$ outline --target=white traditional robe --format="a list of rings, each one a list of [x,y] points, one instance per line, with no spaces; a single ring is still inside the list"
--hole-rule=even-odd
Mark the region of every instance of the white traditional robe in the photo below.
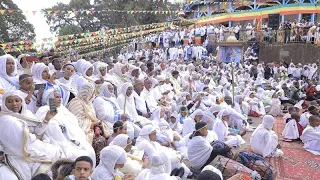
[[[304,129],[304,130],[300,138],[304,144],[304,148],[308,151],[316,155],[320,155],[320,127],[313,127],[309,125]]]
[[[286,123],[285,127],[282,133],[282,136],[285,138],[294,140],[292,139],[298,139],[299,137],[299,133],[297,125],[297,122],[294,120],[290,120],[290,121]]]

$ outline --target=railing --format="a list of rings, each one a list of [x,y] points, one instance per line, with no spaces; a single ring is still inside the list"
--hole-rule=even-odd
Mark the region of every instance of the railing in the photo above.
[[[270,43],[313,43],[315,44],[320,43],[320,32],[316,32],[315,30],[310,30],[310,28],[293,28],[290,30],[271,30],[263,29],[259,31],[253,30],[249,31],[247,30],[240,30],[239,33],[238,40],[241,41],[248,42],[253,41],[251,42]],[[226,42],[229,36],[236,36],[238,35],[233,32],[229,31],[225,31],[222,38],[219,34],[211,34],[209,35],[210,41],[219,42]]]

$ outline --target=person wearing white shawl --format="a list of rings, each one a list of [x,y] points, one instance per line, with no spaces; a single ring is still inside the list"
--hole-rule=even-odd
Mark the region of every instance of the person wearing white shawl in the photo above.
[[[121,173],[119,169],[123,167],[127,160],[124,149],[118,146],[108,146],[103,149],[100,153],[100,162],[98,166],[96,168],[91,176],[92,179],[97,180],[108,180],[121,179],[126,180],[130,178],[130,180],[133,178],[130,176],[126,175],[126,176],[122,173]]]
[[[44,84],[48,83],[48,82],[50,78],[49,69],[48,65],[47,67],[44,63],[37,63],[33,66],[32,71],[33,79],[35,84]]]
[[[79,78],[81,75],[81,64],[85,63],[87,61],[84,59],[80,59],[75,62],[72,62],[73,66],[74,64],[75,72],[71,78],[71,85],[73,89],[77,90],[78,88],[77,82]]]
[[[256,117],[262,116],[266,114],[265,111],[264,106],[262,100],[261,100],[257,97],[255,92],[251,91],[250,93],[249,91],[249,96],[247,101],[250,106],[250,112],[249,114],[253,116],[258,116]]]
[[[304,129],[300,138],[304,144],[304,148],[308,151],[316,155],[320,155],[320,120],[318,116],[317,116],[314,115],[309,118],[310,124]]]
[[[122,87],[124,83],[125,83],[129,81],[127,76],[126,75],[126,71],[127,73],[128,69],[127,65],[125,65],[121,63],[120,64],[119,62],[115,64],[112,70],[111,70],[113,74],[112,73],[114,80],[114,84],[118,87]]]
[[[149,120],[143,117],[138,115],[136,108],[134,99],[133,94],[133,87],[131,83],[127,82],[126,84],[125,82],[118,93],[118,95],[117,99],[120,109],[123,110],[124,114],[126,114],[129,116],[130,120],[130,122],[129,122],[134,128],[134,137],[137,137],[141,128],[139,127],[140,125],[142,126],[147,123],[149,122]]]
[[[137,177],[143,169],[144,168],[143,165],[144,161],[147,165],[148,161],[147,158],[142,159],[138,159],[141,157],[137,157],[131,154],[129,154],[132,149],[132,142],[128,135],[124,134],[120,134],[116,136],[110,144],[110,146],[114,145],[119,146],[125,150],[126,151],[127,161],[124,165],[124,166],[120,171],[125,174],[133,174],[134,177]]]
[[[182,133],[182,129],[183,127],[179,120],[179,116],[177,112],[175,111],[171,114],[170,119],[169,125],[172,130],[178,132],[180,134]]]
[[[113,76],[108,73],[108,71],[109,65],[107,63],[101,62],[96,62],[94,65],[94,74],[96,77],[96,79],[99,79],[103,78],[105,82],[106,81],[109,82],[113,84],[114,84]]]
[[[218,137],[219,140],[224,142],[229,145],[236,146],[240,145],[245,143],[245,142],[241,136],[237,134],[233,133],[232,133],[229,131],[228,122],[230,118],[231,112],[231,111],[227,109],[222,109],[218,114],[214,124],[213,130],[217,133]]]
[[[155,99],[155,92],[153,88],[153,82],[151,78],[146,78],[144,81],[144,88],[142,92],[141,91],[141,95],[148,101],[146,101],[147,105],[151,112],[155,110],[155,108],[159,107],[158,106],[158,102]]]
[[[139,113],[137,114],[146,118],[150,118],[151,114],[146,102],[149,99],[145,99],[143,95],[142,96],[142,91],[144,88],[144,81],[141,79],[138,79],[134,80],[134,87],[133,96],[135,103],[136,111]]]
[[[0,57],[0,94],[3,94],[8,91],[13,90],[19,89],[18,78],[19,78],[17,74],[17,67],[16,62],[12,56],[7,54]]]
[[[248,116],[249,112],[250,109],[249,104],[248,104],[244,101],[244,97],[241,95],[236,95],[234,99],[234,109],[239,113],[245,116]]]
[[[31,112],[26,109],[26,105],[24,99],[19,91],[8,91],[3,96],[0,120],[0,126],[3,128],[0,132],[0,144],[1,151],[3,151],[5,155],[5,162],[10,165],[10,168],[15,171],[18,178],[21,179],[30,179],[34,176],[41,164],[45,162],[48,163],[53,162],[64,157],[58,146],[53,145],[39,140],[36,136],[42,134],[46,130],[48,122],[52,121],[53,113],[45,113],[43,114],[45,122],[42,123],[35,118]]]
[[[282,131],[282,136],[283,136],[285,141],[289,141],[289,142],[293,140],[299,139],[303,131],[303,127],[299,124],[300,118],[300,114],[296,112],[295,112],[291,114],[291,118],[288,118],[286,121],[286,123],[283,132]]]
[[[274,119],[275,118],[270,115],[265,115],[263,118],[263,122],[256,128],[251,137],[250,141],[250,145],[253,152],[264,157],[279,157],[283,155],[283,154],[282,150],[278,148],[279,143],[278,142],[278,137],[276,133],[272,130],[274,123]]]
[[[63,100],[63,105],[65,106],[78,94],[77,89],[74,89],[72,85],[72,77],[74,73],[75,69],[75,67],[71,64],[65,64],[62,69],[62,70],[64,73],[64,77],[62,77],[56,80],[56,82],[62,89],[64,95]]]
[[[16,64],[17,62],[17,71],[18,75],[25,74],[31,74],[31,70],[33,65],[34,65],[34,62],[33,61],[31,62],[26,61],[25,57],[29,56],[31,55],[26,54],[22,54],[18,56],[17,59]]]
[[[182,135],[183,137],[192,132],[195,130],[195,126],[196,122],[202,121],[201,120],[204,114],[202,110],[200,109],[198,109],[194,111],[188,118],[184,120],[183,127]]]
[[[86,83],[90,83],[94,85],[96,84],[94,83],[99,81],[97,80],[96,82],[93,76],[93,70],[94,72],[93,66],[90,62],[86,61],[83,61],[80,65],[78,72],[81,74],[77,80],[77,90],[83,85]]]
[[[57,109],[57,114],[50,120],[44,133],[44,135],[52,144],[57,145],[61,148],[66,158],[74,160],[78,157],[83,155],[88,156],[92,159],[95,165],[96,159],[94,150],[87,140],[86,136],[84,132],[80,127],[78,123],[78,119],[66,108],[61,104],[62,102],[61,94],[57,90],[53,89],[48,89],[50,90],[45,91],[43,95],[43,101],[48,103],[50,98],[54,98]],[[45,114],[50,111],[49,105],[44,105],[38,109],[36,116],[42,123],[45,118]]]
[[[146,169],[142,171],[136,179],[137,180],[178,180],[181,178],[174,176],[170,176],[171,170],[171,163],[169,158],[166,154],[165,152],[156,152],[151,158],[151,164],[150,169]]]
[[[195,131],[189,136],[188,149],[188,157],[190,164],[191,167],[197,170],[200,170],[205,166],[207,165],[214,159],[210,158],[213,149],[209,142],[203,137],[206,137],[208,133],[207,126],[205,122],[197,122],[195,125]]]
[[[149,159],[157,152],[166,152],[166,153],[169,157],[171,161],[171,165],[172,167],[171,171],[176,168],[181,168],[181,166],[184,170],[184,174],[183,177],[186,178],[191,173],[189,168],[187,168],[185,164],[180,161],[184,158],[180,154],[173,150],[169,148],[162,146],[157,142],[156,143],[157,135],[156,128],[153,124],[149,124],[144,126],[141,130],[136,142],[136,146],[141,149],[144,150]],[[151,165],[150,162],[149,165]]]

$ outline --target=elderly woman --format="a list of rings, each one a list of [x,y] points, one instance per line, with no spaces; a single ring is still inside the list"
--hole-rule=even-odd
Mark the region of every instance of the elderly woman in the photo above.
[[[132,140],[125,134],[120,134],[116,136],[110,144],[110,145],[114,145],[122,147],[126,152],[127,157],[127,161],[124,166],[121,170],[124,174],[133,174],[135,178],[136,177],[137,177],[143,169],[148,167],[148,159],[144,157],[137,157],[131,154],[130,153],[132,149]]]
[[[272,130],[274,123],[274,117],[270,115],[265,115],[263,118],[263,122],[256,128],[251,137],[250,143],[252,151],[255,153],[260,155],[264,157],[278,157],[283,155],[283,154],[282,150],[278,148],[279,146],[278,141],[278,137],[274,131]]]
[[[80,75],[77,80],[77,89],[79,89],[83,84],[90,83],[94,85],[95,86],[97,84],[101,84],[102,82],[102,80],[100,79],[96,79],[93,75],[94,68],[92,64],[90,62],[86,61],[81,61],[80,65],[79,63],[77,69],[80,74]]]
[[[169,158],[166,154],[165,152],[158,152],[154,154],[151,159],[151,165],[150,169],[146,169],[141,172],[140,175],[135,179],[138,180],[178,180],[181,178],[174,176],[170,176],[171,172],[171,163]]]
[[[59,146],[62,150],[66,158],[74,160],[78,157],[84,155],[88,156],[92,159],[94,163],[96,159],[94,150],[90,144],[88,143],[87,138],[84,132],[80,127],[77,118],[66,108],[62,105],[62,101],[61,94],[58,90],[54,89],[50,89],[45,91],[43,95],[43,101],[49,103],[49,99],[53,99],[56,106],[56,110],[57,114],[50,120],[44,133],[44,135],[51,143]],[[45,114],[50,111],[49,105],[46,105],[38,109],[36,116],[42,123],[45,118]]]
[[[0,57],[0,94],[4,94],[4,92],[18,89],[19,86],[17,72],[16,63],[14,59],[11,55],[4,55]]]
[[[183,177],[187,179],[187,176],[191,174],[190,169],[186,167],[186,165],[180,161],[184,158],[176,151],[171,149],[160,145],[157,141],[156,143],[157,136],[156,127],[150,124],[151,125],[145,125],[140,132],[139,137],[138,137],[136,142],[136,146],[141,149],[144,150],[149,159],[157,152],[166,152],[171,160],[172,170],[175,168],[182,168],[184,169],[184,173]]]
[[[118,62],[118,63],[115,64],[113,69],[112,70],[113,74],[114,82],[117,87],[120,87],[125,83],[129,81],[127,75],[126,77],[126,73],[128,70],[128,66]]]
[[[79,125],[86,135],[89,143],[92,144],[93,136],[94,132],[93,130],[94,126],[101,124],[101,120],[97,119],[95,111],[93,107],[92,100],[93,100],[95,96],[95,90],[94,86],[90,83],[84,83],[79,89],[79,91],[77,97],[72,100],[71,101],[68,105],[68,110],[76,116],[78,120]],[[110,132],[104,132],[107,137]]]
[[[97,180],[115,180],[113,179],[133,180],[133,179],[132,175],[124,175],[121,171],[120,173],[119,169],[123,168],[127,160],[124,149],[118,146],[109,146],[104,148],[101,152],[100,157],[100,162],[98,166],[96,168],[91,176],[92,179]]]
[[[43,113],[43,119],[42,123],[34,118],[33,114],[26,109],[26,105],[24,99],[19,91],[9,91],[4,94],[2,104],[2,109],[0,119],[0,125],[2,129],[0,132],[0,142],[2,150],[6,156],[6,164],[9,164],[13,171],[15,171],[19,173],[22,179],[31,179],[37,170],[41,165],[42,162],[53,162],[64,156],[63,155],[58,146],[57,146],[40,141],[40,135],[45,131],[47,126],[56,114],[53,112],[47,112]]]

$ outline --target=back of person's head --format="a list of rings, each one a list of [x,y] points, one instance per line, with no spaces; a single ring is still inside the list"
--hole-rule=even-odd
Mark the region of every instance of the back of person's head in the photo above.
[[[210,170],[204,170],[206,171],[202,171],[197,178],[197,180],[222,180],[220,176],[216,173]]]
[[[118,121],[114,123],[113,128],[113,132],[115,133],[119,132],[117,131],[119,130],[123,127],[124,123],[122,121]]]
[[[57,161],[51,166],[52,177],[53,179],[57,179],[59,177],[64,177],[69,175],[73,172],[72,171],[74,163],[72,160],[68,159],[61,159]]]
[[[44,173],[40,173],[42,174],[39,174],[32,178],[31,180],[51,180],[50,176]]]
[[[295,111],[295,107],[294,106],[290,106],[288,109],[289,114],[291,114]]]

